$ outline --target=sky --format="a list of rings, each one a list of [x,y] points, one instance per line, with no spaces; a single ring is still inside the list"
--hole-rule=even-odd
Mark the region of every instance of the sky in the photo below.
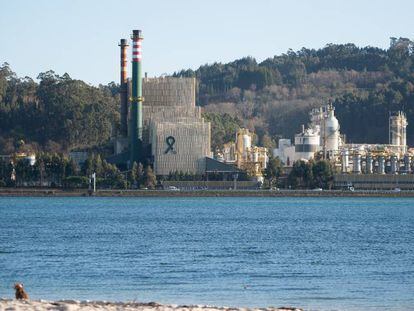
[[[195,69],[204,64],[216,62],[226,63],[249,55],[260,61],[286,52],[290,49],[297,50],[303,48],[321,48],[330,43],[353,43],[359,46],[375,46],[388,49],[390,37],[401,37],[414,38],[414,0],[216,0],[194,1],[188,0],[0,0],[0,63],[8,62],[13,70],[20,77],[28,76],[34,78],[42,71],[53,70],[60,75],[67,73],[73,78],[95,85],[119,81],[119,38],[125,38],[129,41],[133,29],[141,29],[144,35],[143,50],[143,69],[150,77],[190,68]]]

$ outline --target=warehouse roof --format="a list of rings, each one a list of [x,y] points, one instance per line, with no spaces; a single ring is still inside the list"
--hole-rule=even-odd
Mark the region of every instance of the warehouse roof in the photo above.
[[[212,172],[227,173],[237,173],[241,172],[238,168],[233,165],[223,163],[212,158],[206,157],[206,173]]]

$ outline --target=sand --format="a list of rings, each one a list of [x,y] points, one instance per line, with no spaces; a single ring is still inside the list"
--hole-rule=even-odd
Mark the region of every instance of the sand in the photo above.
[[[275,308],[277,307],[257,308],[242,308],[220,307],[197,305],[163,305],[153,302],[148,303],[130,302],[117,302],[95,301],[86,301],[64,300],[58,301],[30,300],[26,301],[22,300],[0,299],[0,311],[23,311],[30,310],[43,311],[47,310],[62,311],[72,311],[79,310],[86,311],[103,310],[116,311],[120,310],[133,311],[142,311],[146,310],[153,311],[233,311],[302,311],[302,309],[297,308],[285,307]]]

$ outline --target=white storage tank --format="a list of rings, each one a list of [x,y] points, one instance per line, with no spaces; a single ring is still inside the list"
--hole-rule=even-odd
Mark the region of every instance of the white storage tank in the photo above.
[[[327,114],[325,120],[323,121],[321,139],[321,145],[324,146],[326,151],[339,151],[339,139],[340,141],[339,124],[338,120],[334,114],[334,108],[330,105],[327,110]]]
[[[353,173],[356,174],[360,174],[361,172],[361,155],[359,153],[355,153],[353,156]]]
[[[349,151],[347,149],[343,149],[342,152],[341,167],[341,171],[342,173],[346,173],[348,172],[349,162]]]
[[[314,154],[320,150],[320,136],[311,129],[307,129],[299,134],[295,134],[295,160],[299,160],[303,159],[305,160],[309,160],[314,158]]]
[[[239,129],[236,135],[236,141],[237,151],[240,156],[244,159],[247,159],[247,152],[251,147],[252,135],[249,131],[248,129],[242,129]]]
[[[245,134],[243,136],[243,141],[244,149],[248,149],[251,148],[251,135]]]

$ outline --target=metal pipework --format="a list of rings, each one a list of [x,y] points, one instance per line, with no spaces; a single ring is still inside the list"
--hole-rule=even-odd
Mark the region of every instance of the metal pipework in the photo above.
[[[353,173],[356,174],[360,174],[361,172],[361,155],[359,153],[355,153],[353,157]]]
[[[131,144],[131,151],[130,162],[131,166],[134,161],[138,162],[143,159],[142,136],[142,104],[143,100],[142,95],[142,42],[143,38],[141,30],[133,30],[133,33],[131,37],[133,42],[132,63],[132,96],[130,100],[131,102]]]
[[[372,174],[373,172],[373,159],[371,155],[372,154],[367,154],[366,159],[366,174]]]
[[[341,169],[342,173],[346,173],[348,172],[349,162],[349,153],[347,149],[343,149],[345,150],[342,150]]]
[[[379,166],[378,169],[378,173],[381,174],[385,174],[385,160],[384,156],[380,156],[378,159]]]
[[[397,163],[398,165],[397,157],[394,155],[392,155],[390,160],[391,166],[391,174],[397,174],[398,172]]]
[[[407,175],[408,174],[411,172],[411,160],[409,155],[407,153],[404,157],[404,171]]]
[[[125,137],[128,135],[128,94],[127,71],[127,47],[129,46],[126,39],[121,39],[119,44],[120,50],[120,92],[121,108],[120,112],[121,118],[121,128],[120,126],[121,135]]]

